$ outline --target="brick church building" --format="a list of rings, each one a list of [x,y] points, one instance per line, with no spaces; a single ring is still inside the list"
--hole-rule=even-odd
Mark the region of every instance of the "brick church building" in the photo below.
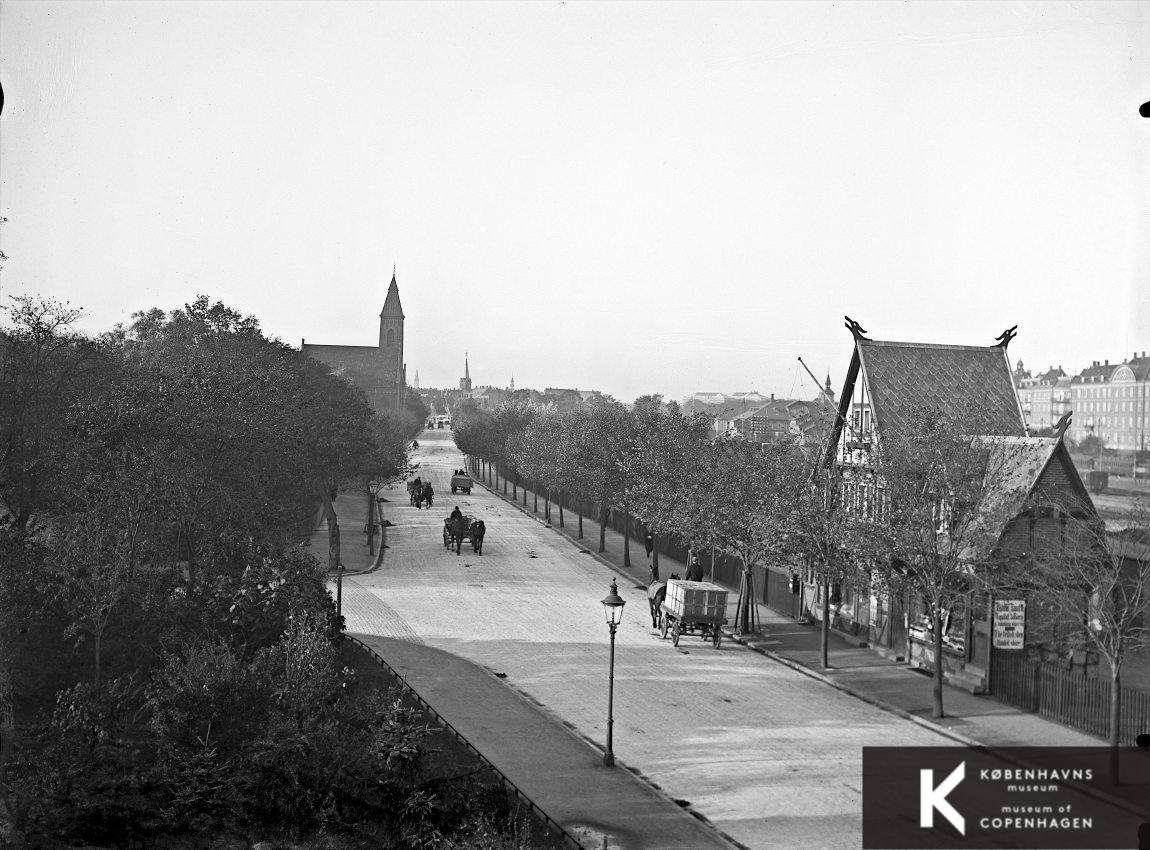
[[[396,278],[393,273],[380,316],[378,345],[372,346],[307,344],[305,340],[301,340],[302,352],[328,365],[334,373],[349,380],[362,389],[375,412],[395,412],[403,410],[406,381],[404,357],[404,315],[400,300]]]

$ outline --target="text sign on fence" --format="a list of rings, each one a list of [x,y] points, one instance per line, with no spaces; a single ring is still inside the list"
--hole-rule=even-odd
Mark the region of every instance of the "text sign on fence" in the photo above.
[[[994,607],[993,647],[999,649],[1024,649],[1025,619],[1026,602],[1022,600],[995,600]]]

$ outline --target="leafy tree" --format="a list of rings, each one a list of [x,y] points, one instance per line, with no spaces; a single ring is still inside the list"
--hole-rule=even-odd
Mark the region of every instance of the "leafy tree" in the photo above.
[[[1113,521],[1121,530],[1108,532],[1103,522],[1067,521],[1060,546],[1039,547],[1030,557],[1016,564],[1031,599],[1053,622],[1073,625],[1069,640],[1070,648],[1092,650],[1105,660],[1109,675],[1110,695],[1108,741],[1115,748],[1121,743],[1122,673],[1126,660],[1150,649],[1150,517],[1150,505],[1143,500]]]
[[[566,488],[597,502],[600,508],[600,529],[599,552],[605,552],[605,532],[611,504],[625,504],[626,481],[621,470],[622,459],[631,441],[632,418],[624,406],[610,398],[599,398],[584,406],[574,408],[564,415],[564,436],[561,447],[563,453],[560,464],[566,479]]]
[[[496,410],[492,420],[491,442],[488,448],[492,460],[504,468],[504,493],[506,493],[507,482],[506,467],[510,460],[509,442],[515,437],[523,433],[535,416],[534,410],[526,405],[510,402],[502,405]]]
[[[791,509],[792,448],[784,444],[771,444],[761,448],[740,439],[722,438],[704,448],[703,477],[687,500],[691,506],[692,522],[701,529],[700,536],[713,541],[720,550],[739,559],[742,569],[735,627],[738,632],[745,633],[755,630],[755,595],[753,567],[766,561],[768,554],[782,552],[786,548]]]
[[[1106,448],[1106,444],[1105,440],[1094,434],[1088,434],[1077,442],[1074,447],[1077,452],[1088,456],[1097,458],[1103,454]]]
[[[478,408],[474,404],[460,405],[453,413],[452,428],[454,441],[462,453],[489,463],[495,460],[497,450],[493,418],[491,414]]]
[[[784,480],[791,508],[789,519],[792,529],[785,542],[788,553],[799,556],[809,567],[818,581],[822,598],[820,650],[821,666],[828,668],[830,613],[832,588],[857,576],[867,565],[866,576],[869,581],[869,566],[875,559],[869,555],[869,547],[874,538],[859,526],[866,521],[850,508],[848,493],[852,483],[838,466],[822,467],[821,446],[812,446],[804,459],[797,451],[791,455],[791,465],[786,471]]]
[[[709,425],[704,415],[684,416],[676,403],[664,405],[660,396],[647,396],[637,399],[634,408],[635,428],[631,442],[620,461],[620,469],[627,483],[626,490],[628,502],[636,514],[653,534],[674,535],[685,541],[692,550],[711,543],[705,528],[696,522],[694,503],[701,496],[696,487],[706,478],[703,465]],[[657,553],[652,559],[652,580],[659,580]]]
[[[536,482],[536,492],[540,486],[545,487],[545,516],[550,520],[551,489],[560,487],[564,479],[564,472],[560,467],[561,448],[563,436],[563,418],[556,412],[547,412],[534,418],[523,431],[508,441],[508,449],[511,462],[519,472]],[[538,506],[536,497],[536,511]]]
[[[880,431],[874,455],[876,474],[870,496],[881,521],[869,525],[876,547],[890,553],[894,569],[888,573],[890,583],[906,585],[923,606],[933,635],[934,663],[933,716],[943,718],[943,623],[949,611],[962,606],[972,587],[986,587],[993,579],[992,558],[1002,531],[1022,497],[1017,471],[1033,463],[1034,450],[1016,439],[972,436],[988,430],[980,425],[976,411],[971,413],[969,420],[959,424],[939,410],[922,408],[906,412],[906,426],[898,431]]]
[[[60,458],[67,448],[64,428],[66,408],[77,398],[98,390],[102,382],[95,377],[110,367],[99,346],[88,341],[70,329],[82,312],[56,300],[25,296],[10,296],[13,303],[8,311],[9,331],[0,332],[0,459],[0,513],[7,506],[19,528],[27,528],[35,512],[58,496],[65,479],[60,473]]]

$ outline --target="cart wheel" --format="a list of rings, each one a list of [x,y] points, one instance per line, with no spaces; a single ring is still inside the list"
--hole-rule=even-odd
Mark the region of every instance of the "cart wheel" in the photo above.
[[[660,612],[660,623],[659,627],[661,631],[661,638],[664,639],[667,637],[670,625],[668,617],[665,612]]]
[[[681,632],[681,626],[680,622],[676,621],[671,629],[673,645],[677,647],[678,646]]]
[[[722,634],[721,629],[715,626],[713,637],[713,645],[715,649],[718,649],[722,641]]]

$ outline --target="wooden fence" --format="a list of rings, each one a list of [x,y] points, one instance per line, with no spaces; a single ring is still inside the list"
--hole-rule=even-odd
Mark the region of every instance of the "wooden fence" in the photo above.
[[[1041,662],[1028,657],[1024,651],[994,650],[991,661],[990,684],[992,695],[999,700],[1050,719],[1104,738],[1109,734],[1110,700],[1110,681],[1105,678],[1089,678],[1081,672],[1064,669],[1060,661]],[[1138,734],[1150,732],[1150,692],[1122,685],[1120,701],[1120,744],[1133,745]]]

